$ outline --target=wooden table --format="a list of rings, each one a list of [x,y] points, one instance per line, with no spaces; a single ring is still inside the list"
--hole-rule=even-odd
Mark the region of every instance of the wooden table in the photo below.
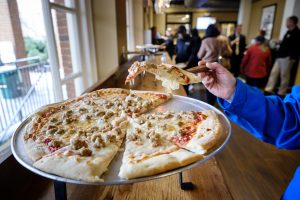
[[[92,189],[87,186],[69,185],[68,191],[72,191],[69,196],[72,199],[87,199],[91,198],[104,199],[203,199],[207,200],[212,199],[212,200],[219,199],[232,199],[229,191],[225,183],[221,172],[214,157],[204,164],[187,171],[183,173],[183,180],[192,182],[194,186],[194,189],[190,191],[181,190],[178,181],[177,175],[173,175],[168,177],[150,181],[121,186],[113,186],[99,187]],[[186,96],[185,90],[181,86],[178,90],[172,91],[162,87],[161,82],[155,79],[153,75],[146,73],[145,76],[138,76],[135,80],[133,85],[125,85],[124,81],[127,75],[127,70],[132,62],[128,62],[120,67],[117,73],[112,76],[106,81],[100,84],[96,84],[86,91],[89,92],[97,89],[109,87],[127,88],[138,90],[147,90],[165,92],[171,92],[175,94]],[[155,56],[151,61],[155,63],[161,63],[161,56]],[[167,62],[171,63],[169,57],[167,57]]]

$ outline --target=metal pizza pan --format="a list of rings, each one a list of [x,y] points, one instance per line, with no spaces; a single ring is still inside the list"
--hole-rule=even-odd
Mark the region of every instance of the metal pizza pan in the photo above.
[[[27,155],[24,146],[23,138],[25,130],[26,125],[30,122],[30,117],[23,121],[17,129],[14,134],[12,138],[11,143],[12,152],[17,161],[26,168],[34,173],[47,178],[54,180],[68,183],[88,185],[116,185],[127,184],[146,181],[160,178],[168,176],[191,169],[192,168],[200,165],[208,160],[218,153],[228,142],[230,138],[231,134],[231,126],[229,121],[226,117],[221,111],[214,107],[204,102],[194,99],[187,97],[177,95],[173,95],[172,99],[164,104],[163,104],[150,112],[159,112],[172,111],[176,112],[185,111],[195,111],[214,110],[218,115],[222,125],[223,129],[223,135],[218,144],[214,146],[214,148],[210,149],[203,159],[189,165],[175,169],[156,175],[132,179],[129,180],[118,177],[119,170],[122,162],[123,152],[124,151],[120,151],[113,160],[109,166],[108,170],[102,177],[104,180],[104,182],[85,182],[83,181],[65,178],[60,176],[44,172],[34,167],[33,163]]]

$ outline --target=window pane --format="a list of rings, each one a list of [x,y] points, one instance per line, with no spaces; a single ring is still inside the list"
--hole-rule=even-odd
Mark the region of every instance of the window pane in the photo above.
[[[52,82],[50,68],[48,61],[48,53],[46,41],[46,33],[43,18],[41,0],[31,0],[30,2],[21,0],[13,1],[0,1],[0,8],[1,12],[0,17],[0,102],[0,146],[5,140],[9,139],[19,123],[38,108],[54,101],[53,96]]]
[[[59,10],[52,9],[52,15],[55,34],[56,42],[58,53],[60,66],[59,67],[61,79],[73,73],[80,71],[79,56],[79,46],[78,48],[79,42],[77,32],[77,27],[76,18],[75,14],[69,13]]]
[[[82,78],[80,77],[70,80],[67,81],[65,85],[64,83],[62,86],[63,92],[63,96],[64,100],[67,99],[76,97],[81,95],[84,91],[82,82]]]
[[[74,0],[50,0],[51,3],[55,3],[61,5],[71,8],[75,8],[75,4]]]

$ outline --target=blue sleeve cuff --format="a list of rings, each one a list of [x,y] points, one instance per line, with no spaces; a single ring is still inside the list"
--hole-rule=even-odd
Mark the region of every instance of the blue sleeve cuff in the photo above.
[[[237,80],[235,93],[233,99],[231,103],[229,103],[225,100],[220,98],[218,98],[218,102],[220,106],[224,111],[225,113],[229,112],[238,113],[242,111],[244,106],[247,99],[247,87],[249,87],[240,80],[238,78]]]

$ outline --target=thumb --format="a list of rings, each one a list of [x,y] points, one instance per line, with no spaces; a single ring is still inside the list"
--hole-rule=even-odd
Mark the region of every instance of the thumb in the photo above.
[[[212,63],[206,63],[206,66],[211,69],[214,70],[222,69],[223,67],[223,66],[216,62]]]
[[[206,65],[206,62],[203,58],[202,60],[198,62],[198,66]]]

